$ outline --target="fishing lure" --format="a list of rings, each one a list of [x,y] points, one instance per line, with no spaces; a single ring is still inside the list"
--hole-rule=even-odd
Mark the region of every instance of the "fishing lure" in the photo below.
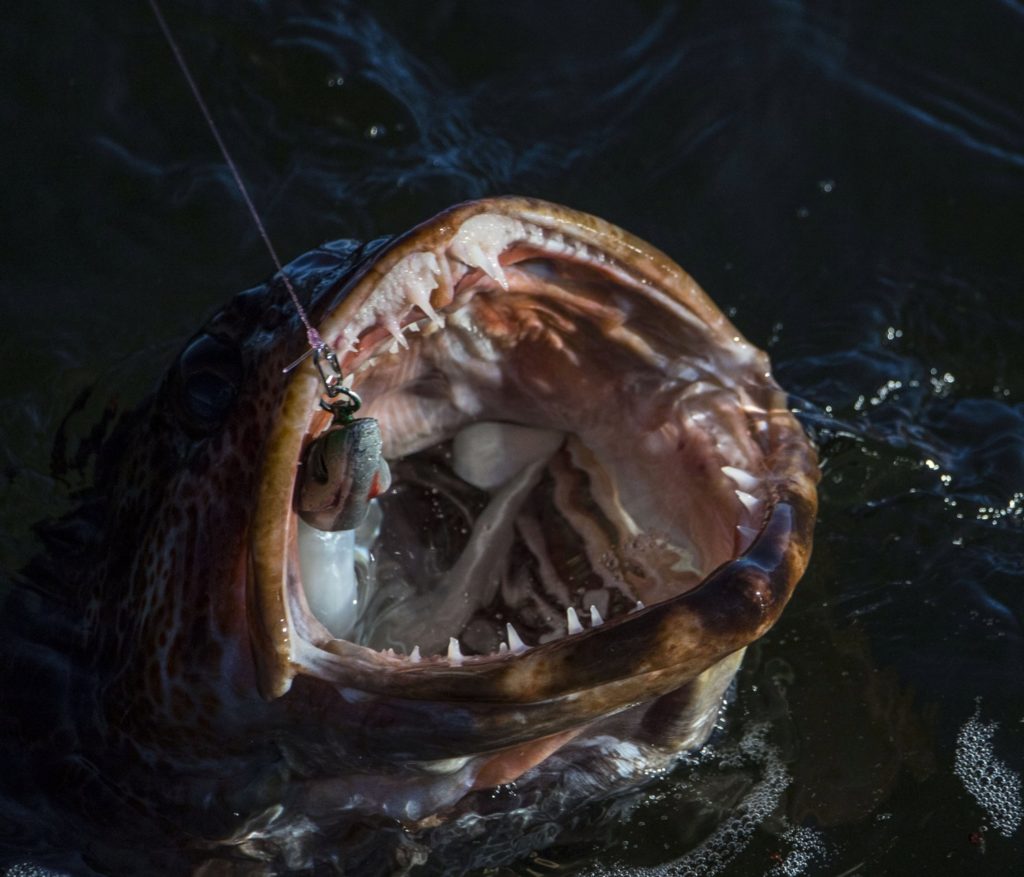
[[[366,417],[356,419],[354,415],[361,407],[361,399],[353,390],[344,386],[337,358],[333,351],[318,349],[312,355],[326,389],[319,405],[333,415],[331,425],[308,445],[305,453],[296,500],[296,510],[303,521],[316,529],[333,532],[356,529],[366,516],[370,501],[390,487],[390,470],[382,452],[382,435],[378,420]]]

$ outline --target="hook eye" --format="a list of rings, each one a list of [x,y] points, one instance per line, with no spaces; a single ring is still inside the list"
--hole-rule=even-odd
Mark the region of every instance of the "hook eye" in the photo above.
[[[362,399],[355,391],[345,387],[340,387],[334,395],[327,394],[319,400],[321,408],[333,414],[336,422],[343,424],[351,421],[354,415],[362,406]],[[336,398],[344,395],[344,400]]]

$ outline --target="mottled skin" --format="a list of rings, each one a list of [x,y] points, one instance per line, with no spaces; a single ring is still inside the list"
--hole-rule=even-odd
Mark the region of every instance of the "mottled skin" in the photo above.
[[[586,729],[605,729],[668,751],[708,724],[693,712],[717,702],[745,647],[774,624],[808,560],[815,509],[816,462],[774,382],[765,385],[765,407],[772,411],[764,449],[775,473],[764,528],[746,554],[714,571],[698,589],[610,624],[503,660],[453,667],[428,663],[415,667],[343,641],[317,642],[322,654],[311,671],[296,654],[296,637],[317,640],[300,619],[282,611],[277,629],[267,599],[279,599],[281,584],[267,583],[267,546],[277,540],[268,494],[286,509],[293,488],[266,475],[275,460],[309,439],[305,429],[282,433],[282,411],[311,412],[317,386],[308,366],[289,383],[281,369],[304,351],[304,336],[280,282],[239,295],[196,334],[147,405],[125,418],[103,450],[89,507],[89,540],[60,575],[73,597],[72,665],[87,663],[90,669],[74,687],[70,762],[83,753],[126,819],[137,820],[141,837],[163,837],[167,850],[211,847],[224,838],[277,867],[321,857],[289,859],[279,838],[263,841],[252,832],[278,804],[331,827],[316,843],[335,850],[353,843],[337,812],[368,791],[387,802],[400,790],[423,786],[407,824],[436,820],[430,801],[445,794],[444,782],[417,768],[416,761],[488,753],[464,781],[467,791],[511,780]],[[465,204],[391,244],[336,243],[304,255],[287,269],[316,324],[330,326],[346,296],[357,299],[403,250],[442,238],[466,218],[482,211],[528,212],[585,229],[592,239],[606,238],[655,282],[690,282],[668,258],[601,221],[537,202],[512,199]],[[392,823],[393,812],[383,805],[382,814],[354,807],[355,817]],[[721,316],[697,288],[695,306]],[[126,852],[118,870],[139,868]],[[80,786],[87,807],[95,792]]]
[[[282,283],[277,282],[239,294],[195,335],[148,402],[123,417],[98,454],[95,483],[82,498],[79,510],[42,530],[48,552],[32,563],[4,606],[2,656],[4,701],[12,707],[4,721],[4,738],[27,753],[23,795],[41,797],[34,805],[41,824],[47,809],[58,838],[43,842],[74,850],[89,846],[105,867],[116,861],[115,871],[146,873],[159,862],[180,871],[179,852],[197,837],[226,835],[240,819],[210,795],[222,784],[244,784],[281,758],[272,735],[287,728],[287,706],[267,703],[257,689],[245,587],[251,503],[264,439],[283,391],[282,367],[303,352],[304,337]],[[379,244],[339,241],[300,257],[288,269],[308,306],[337,290]]]

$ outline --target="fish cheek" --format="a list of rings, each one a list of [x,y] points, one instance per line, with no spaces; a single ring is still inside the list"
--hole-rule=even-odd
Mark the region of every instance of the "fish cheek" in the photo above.
[[[197,336],[186,346],[176,365],[171,395],[175,413],[185,432],[192,437],[200,437],[211,434],[221,427],[236,401],[242,381],[244,371],[241,354],[233,343],[221,337],[204,333]]]

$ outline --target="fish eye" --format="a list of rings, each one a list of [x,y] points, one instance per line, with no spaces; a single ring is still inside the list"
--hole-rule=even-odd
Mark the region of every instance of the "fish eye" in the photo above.
[[[178,366],[180,410],[189,427],[200,432],[210,432],[219,426],[233,405],[238,393],[243,371],[241,357],[235,345],[224,339],[204,333],[192,340],[180,356]]]

